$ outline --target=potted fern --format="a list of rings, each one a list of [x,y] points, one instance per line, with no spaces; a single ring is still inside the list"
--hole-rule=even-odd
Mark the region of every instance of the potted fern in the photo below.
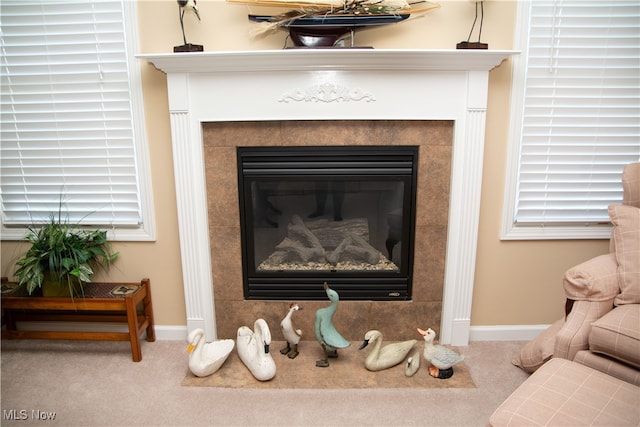
[[[31,247],[17,263],[17,269],[15,273],[20,285],[24,285],[30,296],[41,287],[43,296],[81,296],[83,292],[82,287],[84,283],[90,282],[95,268],[99,267],[108,268],[117,257],[119,253],[113,253],[107,240],[106,231],[95,230],[89,231],[73,226],[61,218],[60,212],[57,217],[52,213],[48,222],[41,226],[31,226],[25,240],[31,243]]]

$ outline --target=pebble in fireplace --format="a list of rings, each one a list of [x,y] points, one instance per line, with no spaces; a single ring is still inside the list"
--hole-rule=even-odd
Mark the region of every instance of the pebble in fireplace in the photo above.
[[[415,223],[415,195],[418,149],[412,146],[351,147],[238,147],[238,161],[243,263],[244,292],[247,299],[325,299],[322,283],[328,281],[340,294],[342,299],[363,300],[411,300],[412,247]]]

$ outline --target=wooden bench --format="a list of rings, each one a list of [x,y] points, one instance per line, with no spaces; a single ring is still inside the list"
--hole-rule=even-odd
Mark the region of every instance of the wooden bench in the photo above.
[[[2,338],[19,339],[53,339],[76,340],[127,341],[131,344],[132,359],[135,363],[142,359],[140,337],[146,330],[146,340],[150,342],[156,341],[150,287],[150,280],[145,278],[140,282],[112,283],[102,283],[94,282],[85,284],[83,297],[53,297],[29,296],[23,287],[10,288],[9,284],[3,283],[3,292],[1,302],[3,314],[2,322],[6,327],[2,332]],[[103,332],[76,330],[18,330],[16,322],[95,322],[124,325],[128,327],[128,332],[109,331]]]

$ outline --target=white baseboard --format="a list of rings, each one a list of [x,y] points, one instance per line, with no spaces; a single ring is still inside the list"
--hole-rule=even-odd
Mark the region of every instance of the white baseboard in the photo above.
[[[470,331],[470,341],[528,341],[534,338],[540,333],[548,328],[551,325],[499,325],[497,326],[471,326]]]
[[[472,326],[469,335],[469,341],[529,341],[536,337],[539,333],[547,329],[551,325],[499,325],[497,326]],[[173,341],[186,341],[187,337],[187,326],[160,326],[156,325],[156,338],[160,340]]]
[[[471,326],[470,331],[470,341],[529,341],[548,328],[551,325],[499,325],[497,326]],[[96,330],[101,331],[114,330],[114,325],[110,324],[90,323],[74,323],[73,326],[67,323],[48,322],[45,329],[40,322],[19,322],[19,329],[33,330],[34,329],[57,330]],[[155,325],[156,340],[173,341],[187,341],[187,325]],[[120,329],[125,332],[127,327],[123,325],[115,330]]]
[[[544,325],[509,325],[487,326],[471,326],[470,331],[470,341],[528,341],[534,338],[540,333],[548,328],[550,325],[542,324]],[[187,340],[187,326],[156,326],[156,336],[158,340]]]
[[[187,341],[187,337],[188,333],[186,325],[182,326],[169,326],[155,325],[156,338],[157,340],[172,341]]]
[[[105,332],[128,332],[128,327],[124,324],[120,324],[93,322],[42,322],[38,321],[30,322],[25,322],[19,321],[17,324],[18,330],[35,331],[70,331]],[[187,326],[169,326],[155,325],[156,340],[175,341],[187,341]]]

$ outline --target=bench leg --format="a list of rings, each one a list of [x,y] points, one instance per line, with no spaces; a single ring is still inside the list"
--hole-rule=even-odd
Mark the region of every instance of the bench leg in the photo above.
[[[6,329],[9,331],[14,331],[17,329],[15,320],[14,319],[12,310],[5,310],[2,317],[2,322],[5,326],[6,324]]]
[[[131,344],[132,358],[134,362],[139,362],[142,358],[141,347],[138,332],[136,305],[132,297],[125,297],[125,301],[130,342]]]
[[[145,296],[143,300],[144,312],[145,317],[148,323],[146,330],[146,340],[149,342],[155,342],[155,332],[153,311],[150,287],[150,279],[143,279],[143,285],[146,291]]]

